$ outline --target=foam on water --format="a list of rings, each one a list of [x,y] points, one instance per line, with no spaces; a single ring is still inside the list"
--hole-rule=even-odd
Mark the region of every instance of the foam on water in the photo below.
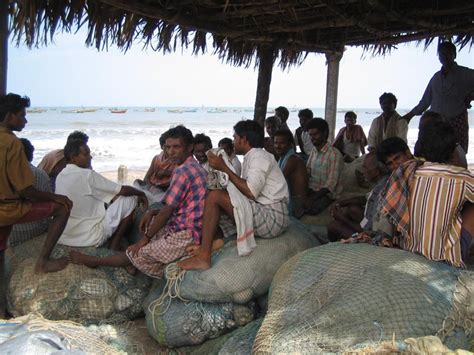
[[[106,109],[98,109],[94,112],[76,113],[63,113],[69,109],[61,108],[49,108],[47,112],[27,114],[28,123],[25,129],[18,136],[30,139],[35,147],[35,155],[33,163],[37,164],[48,151],[64,147],[68,134],[75,130],[82,130],[90,136],[89,145],[93,155],[93,168],[98,171],[116,170],[120,164],[125,164],[131,169],[147,169],[152,158],[161,151],[159,144],[159,136],[170,127],[182,124],[192,130],[193,134],[204,133],[210,136],[215,147],[222,137],[232,137],[234,124],[242,119],[252,119],[253,113],[244,108],[228,108],[227,112],[217,113],[209,113],[206,108],[200,108],[195,112],[171,113],[165,108],[156,108],[154,112],[146,112],[142,109],[130,109],[124,114],[112,114]],[[358,115],[358,124],[362,125],[367,135],[372,120],[381,113],[378,109],[361,109],[355,111]],[[469,118],[471,142],[468,157],[468,162],[474,165],[474,114],[471,110]],[[409,146],[413,149],[418,133],[418,119],[414,118],[410,124],[408,135]],[[288,124],[293,132],[299,125],[297,112],[292,111]],[[344,110],[339,110],[337,114],[337,132],[344,124]],[[324,109],[312,109],[316,117],[324,117]],[[404,109],[399,111],[400,115],[405,113]]]

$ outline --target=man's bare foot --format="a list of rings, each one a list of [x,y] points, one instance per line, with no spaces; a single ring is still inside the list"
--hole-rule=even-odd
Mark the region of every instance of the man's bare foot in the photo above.
[[[189,256],[193,256],[197,255],[201,247],[198,245],[191,245],[186,248],[186,252],[187,252]],[[224,240],[222,239],[215,239],[212,244],[212,252],[216,251],[222,248],[224,244]]]
[[[64,257],[63,258],[55,259],[38,259],[35,266],[35,273],[46,273],[55,272],[59,271],[63,269],[67,266],[69,262],[68,258]]]
[[[182,260],[177,263],[177,266],[185,270],[205,270],[210,268],[211,266],[211,259],[210,254],[206,255],[200,247],[194,252],[197,253],[193,256],[189,258]]]
[[[186,246],[186,251],[189,256],[195,256],[197,252],[200,248],[200,246],[198,245],[194,245],[194,244],[187,247]]]
[[[224,246],[224,240],[222,239],[214,239],[212,245],[212,251],[216,251],[220,249]]]
[[[73,263],[83,265],[85,265],[91,268],[96,268],[98,265],[98,257],[86,255],[72,249],[69,253],[69,260]]]

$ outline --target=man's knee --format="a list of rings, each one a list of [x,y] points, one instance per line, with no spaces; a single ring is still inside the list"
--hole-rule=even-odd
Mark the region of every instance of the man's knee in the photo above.
[[[208,194],[206,198],[206,203],[212,204],[216,204],[220,206],[227,202],[231,202],[229,196],[227,192],[222,190],[211,190]]]
[[[52,202],[53,204],[53,209],[52,216],[55,217],[61,216],[65,216],[69,217],[70,213],[71,212],[67,210],[66,206],[56,202]]]

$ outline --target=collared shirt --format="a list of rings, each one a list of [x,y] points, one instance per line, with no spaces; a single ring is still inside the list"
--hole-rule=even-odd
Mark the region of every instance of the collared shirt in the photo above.
[[[328,197],[329,197],[335,200],[342,191],[342,185],[338,183],[343,167],[343,159],[342,155],[337,148],[335,148],[327,142],[319,151],[315,146],[311,152],[306,165],[307,167],[309,179],[309,188],[314,191],[317,191],[323,188],[327,188],[329,191]]]
[[[246,180],[248,186],[254,197],[256,202],[265,205],[276,203],[282,201],[289,202],[289,192],[286,180],[275,159],[274,155],[269,153],[261,148],[251,148],[244,156],[242,167],[242,179]]]
[[[29,212],[31,208],[31,203],[22,200],[18,192],[34,184],[34,177],[24,151],[23,143],[14,135],[12,131],[4,127],[0,127],[0,226],[5,226],[13,224]]]
[[[109,203],[121,191],[121,185],[107,179],[93,170],[79,167],[73,164],[67,164],[66,166],[57,177],[56,182],[56,193],[66,196],[74,203],[67,223],[63,233],[58,242],[60,244],[83,247],[90,246],[95,246],[104,240],[105,230],[103,224],[106,212],[104,203]]]
[[[14,246],[31,239],[45,232],[49,226],[50,218],[45,218],[37,221],[19,224],[15,224],[13,227],[8,241],[10,246]],[[50,184],[50,179],[45,171],[30,164],[30,167],[33,173],[35,180],[33,185],[38,191],[52,192]]]
[[[441,70],[435,73],[428,84],[422,98],[417,106],[413,110],[416,115],[422,114],[430,105],[432,110],[439,113],[447,119],[454,118],[467,110],[465,99],[469,93],[474,92],[474,70],[466,67],[460,66],[456,63],[444,74]]]
[[[404,241],[404,248],[410,251],[419,253],[432,260],[444,260],[455,266],[462,266],[460,237],[461,233],[461,209],[466,201],[474,202],[474,175],[468,170],[462,168],[447,165],[430,163],[426,162],[415,171],[414,177],[410,184],[409,203],[409,229]]]
[[[196,243],[200,243],[202,230],[202,218],[204,207],[204,203],[207,191],[207,173],[197,161],[191,156],[186,159],[184,163],[177,167],[174,171],[171,180],[170,185],[163,198],[163,202],[167,205],[176,209],[167,224],[167,225],[173,232],[177,232],[187,230],[191,232],[193,239]]]
[[[408,123],[405,119],[400,119],[400,115],[396,112],[394,112],[388,121],[387,125],[385,126],[383,114],[374,119],[371,124],[368,137],[368,146],[376,148],[382,141],[388,138],[395,137],[395,136],[400,138],[407,142]]]

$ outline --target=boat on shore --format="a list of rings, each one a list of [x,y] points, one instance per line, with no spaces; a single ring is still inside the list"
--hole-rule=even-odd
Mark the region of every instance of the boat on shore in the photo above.
[[[38,108],[34,108],[32,109],[28,109],[27,112],[28,114],[33,113],[42,113],[47,111],[47,109]]]
[[[115,109],[109,109],[110,112],[116,114],[123,114],[127,112],[127,109],[117,109],[113,108]]]

